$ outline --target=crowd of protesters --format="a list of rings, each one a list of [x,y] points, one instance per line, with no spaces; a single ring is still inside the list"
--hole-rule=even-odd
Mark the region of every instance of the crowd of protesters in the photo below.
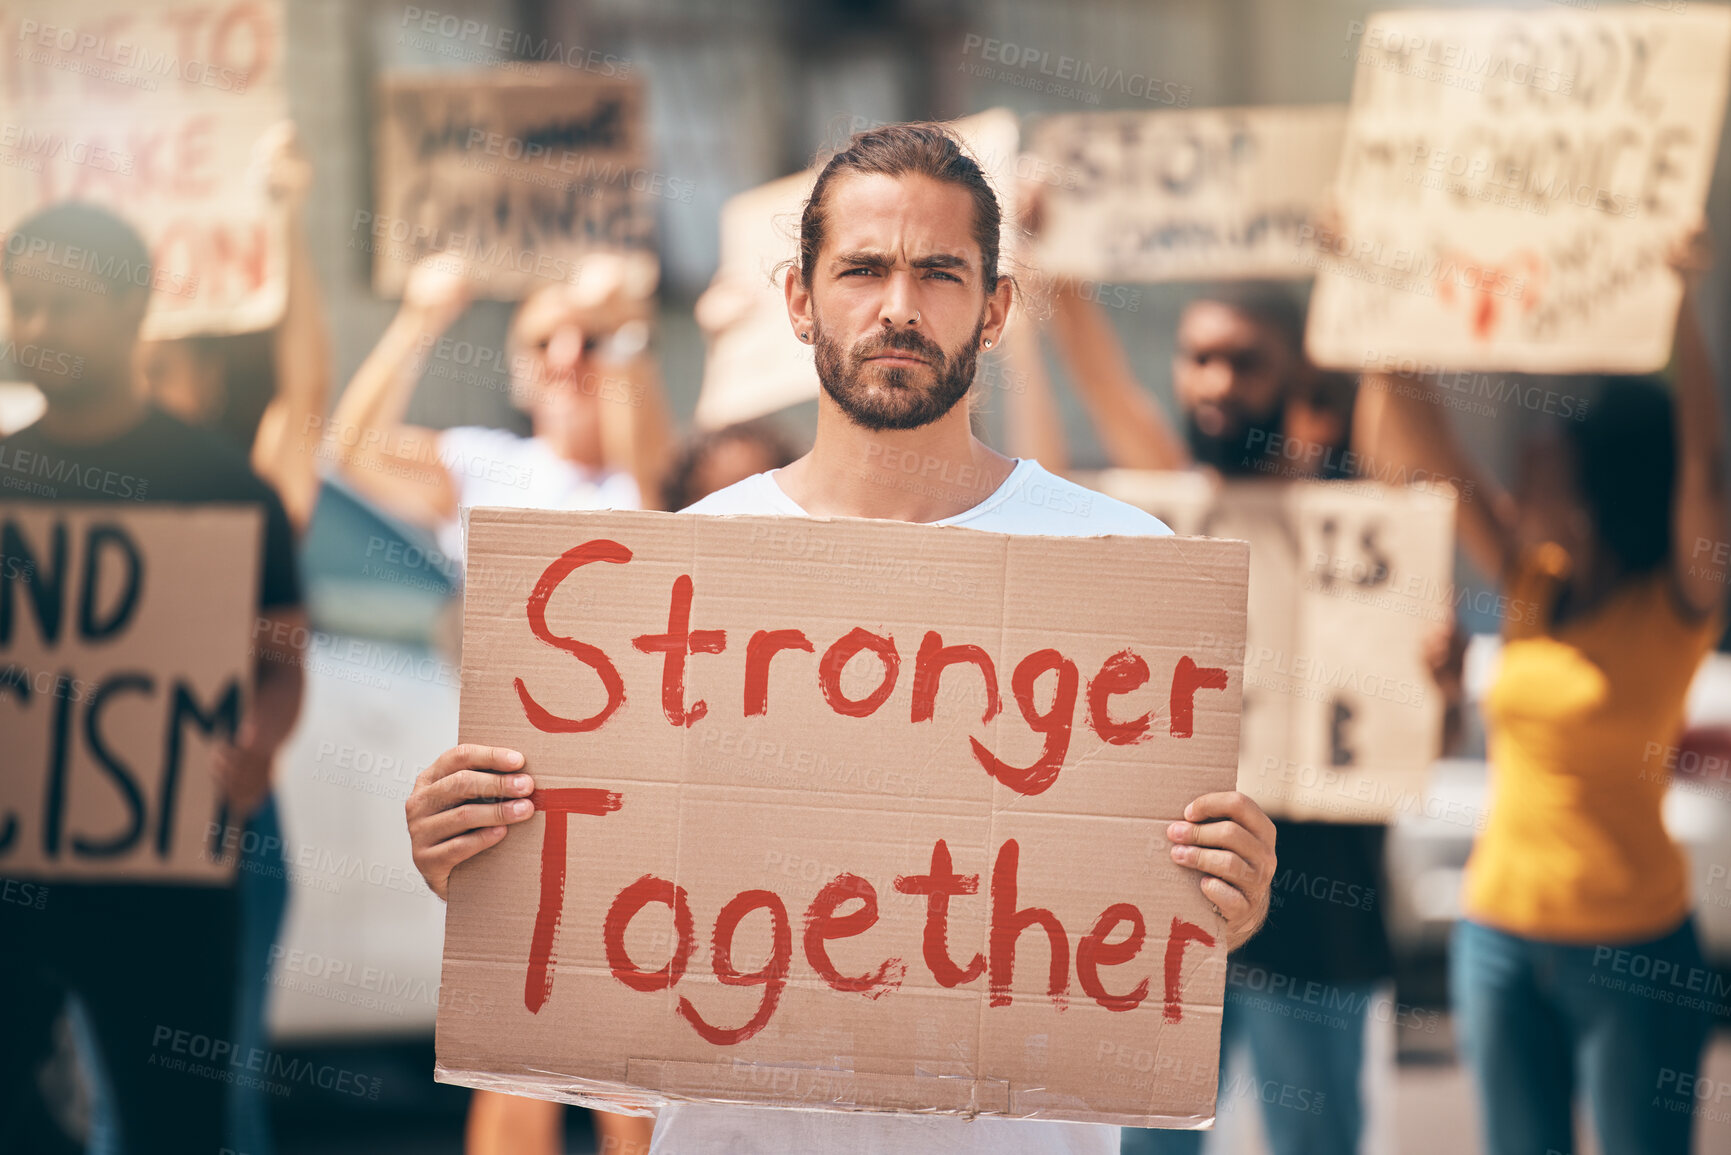
[[[1492,790],[1488,824],[1474,847],[1452,949],[1451,1007],[1492,1153],[1571,1151],[1580,1101],[1604,1152],[1688,1152],[1693,1118],[1653,1095],[1650,1071],[1697,1072],[1710,1025],[1707,1015],[1595,983],[1593,954],[1608,946],[1700,970],[1685,860],[1660,817],[1668,779],[1650,771],[1644,751],[1676,742],[1691,677],[1725,629],[1724,582],[1691,563],[1694,542],[1727,540],[1720,405],[1692,287],[1706,263],[1701,236],[1679,236],[1670,262],[1684,285],[1673,370],[1664,378],[1604,378],[1584,419],[1541,428],[1521,451],[1522,475],[1507,489],[1463,448],[1429,382],[1324,372],[1305,358],[1301,291],[1247,283],[1204,290],[1175,317],[1174,414],[1164,411],[1099,305],[1063,288],[1018,314],[1011,254],[998,252],[1000,202],[976,163],[939,127],[891,126],[862,133],[828,160],[801,215],[798,258],[786,272],[790,339],[813,347],[821,390],[812,446],[770,418],[676,438],[656,356],[657,262],[645,253],[601,254],[518,301],[507,331],[512,400],[528,416],[528,435],[476,425],[424,430],[405,421],[431,349],[471,302],[463,271],[423,264],[409,278],[399,311],[333,404],[331,341],[301,222],[314,177],[286,126],[261,143],[262,167],[289,242],[285,312],[273,331],[245,337],[142,340],[149,288],[121,279],[92,291],[5,249],[10,334],[79,356],[77,375],[44,361],[26,371],[47,401],[39,421],[0,440],[0,452],[28,451],[150,479],[148,503],[248,503],[264,513],[257,614],[292,625],[306,621],[296,553],[326,487],[339,484],[454,560],[464,557],[461,511],[478,505],[882,517],[1019,534],[1169,533],[1154,517],[1101,497],[1069,521],[1029,502],[1031,485],[1062,486],[1071,453],[1055,423],[1040,341],[1049,338],[1112,466],[1293,480],[1292,460],[1317,463],[1308,480],[1346,480],[1354,457],[1471,481],[1457,508],[1461,551],[1484,576],[1539,612],[1506,623],[1500,665],[1485,702]],[[264,1039],[268,964],[288,896],[284,872],[241,870],[231,886],[58,884],[50,912],[0,911],[0,1151],[271,1151],[269,1111],[258,1089],[177,1076],[151,1063],[150,1025],[168,1022],[250,1046]],[[1260,1079],[1314,1089],[1320,1110],[1265,1109],[1261,1124],[1276,1155],[1355,1153],[1364,1143],[1370,1035],[1395,973],[1385,906],[1313,901],[1301,890],[1269,912],[1276,853],[1280,868],[1383,892],[1386,826],[1270,819],[1243,794],[1200,797],[1173,849],[1232,928],[1221,1062],[1242,1056]],[[833,1115],[685,1104],[650,1119],[600,1115],[597,1126],[609,1154],[706,1151],[1200,1151],[1204,1134],[1011,1121]],[[416,865],[441,897],[451,868],[530,815],[528,805],[474,802],[533,789],[511,752],[454,747],[422,774],[406,806]],[[233,821],[262,836],[242,844],[282,846],[271,785],[304,690],[301,656],[267,641],[293,631],[262,631],[248,717],[215,761]],[[562,1150],[562,1105],[477,1091],[468,1112],[467,1150],[538,1155]],[[122,209],[64,202],[14,224],[12,234],[149,263]],[[897,491],[858,484],[872,438],[968,464],[989,486]],[[1039,387],[1011,422],[1007,457],[976,437],[968,400],[981,357],[1005,357]],[[38,1076],[69,1031],[89,1093],[85,1139],[70,1139]],[[1252,974],[1338,991],[1345,1021],[1303,1022],[1250,995]],[[1443,628],[1432,646],[1437,683],[1461,709],[1459,632]],[[1288,442],[1323,448],[1269,467],[1271,447]],[[101,497],[71,485],[45,497],[74,503]]]

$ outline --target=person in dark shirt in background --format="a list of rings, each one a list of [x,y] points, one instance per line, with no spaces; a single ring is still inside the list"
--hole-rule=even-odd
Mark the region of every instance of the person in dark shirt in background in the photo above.
[[[316,431],[327,414],[331,376],[331,347],[324,303],[315,274],[305,226],[305,211],[315,176],[292,121],[281,121],[265,131],[255,144],[253,178],[263,187],[274,223],[286,238],[284,314],[271,329],[255,332],[140,341],[140,363],[150,402],[189,424],[224,435],[247,456],[254,471],[276,491],[297,534],[307,533],[322,489]],[[277,942],[288,905],[289,873],[277,800],[272,793],[251,816],[241,840],[241,986],[236,1041],[242,1047],[264,1046],[272,950]],[[268,1095],[257,1084],[237,1083],[230,1091],[232,1119],[231,1147],[248,1155],[272,1155]],[[117,1155],[109,1145],[94,1141],[87,1155]],[[103,1097],[97,1096],[97,1117],[105,1121]]]
[[[1281,858],[1269,919],[1259,934],[1230,956],[1222,1033],[1222,1061],[1239,1046],[1248,1050],[1270,1148],[1277,1155],[1349,1155],[1358,1150],[1366,1115],[1360,1089],[1368,1020],[1393,979],[1393,956],[1383,910],[1384,825],[1276,820]],[[1113,467],[1162,470],[1208,468],[1227,478],[1298,478],[1298,466],[1311,465],[1310,479],[1328,480],[1351,476],[1340,467],[1352,435],[1355,389],[1352,379],[1323,373],[1306,360],[1301,342],[1305,315],[1295,299],[1277,287],[1246,283],[1191,302],[1179,319],[1173,374],[1184,427],[1176,431],[1137,380],[1116,331],[1101,307],[1064,288],[1053,294],[1051,325],[1067,367]],[[1172,1155],[1200,1150],[1203,1133],[1124,1130],[1125,1155]],[[1309,1014],[1314,1004],[1287,998],[1287,994],[1320,990],[1327,1014]],[[1269,451],[1289,439],[1307,444],[1297,457]]]
[[[188,426],[146,402],[138,371],[138,340],[152,279],[146,247],[131,226],[103,208],[68,202],[41,210],[11,231],[0,264],[10,298],[12,339],[65,355],[36,358],[28,372],[47,400],[46,412],[34,425],[0,441],[0,501],[256,505],[264,515],[251,705],[232,741],[218,748],[215,765],[236,830],[268,795],[274,755],[297,719],[302,689],[301,648],[306,634],[290,523],[280,500],[224,437]],[[225,1144],[225,1083],[151,1063],[157,1032],[163,1025],[220,1040],[233,1039],[238,919],[236,886],[56,883],[43,910],[0,907],[0,1144],[0,1150],[72,1151],[39,1097],[37,1071],[53,1049],[53,1032],[67,993],[77,993],[89,1014],[113,1092],[123,1146],[129,1153],[217,1151]]]

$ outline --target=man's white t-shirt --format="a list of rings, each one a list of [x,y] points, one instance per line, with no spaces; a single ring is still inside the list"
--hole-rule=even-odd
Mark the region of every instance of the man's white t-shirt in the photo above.
[[[1118,1155],[1120,1130],[1116,1126],[1007,1119],[835,1112],[676,1102],[661,1109],[656,1120],[650,1155],[815,1155],[832,1152],[853,1155]],[[1053,475],[1031,460],[1023,459],[995,492],[970,510],[936,523],[1001,533],[1073,536],[1169,534],[1173,531],[1152,515]],[[772,472],[757,474],[698,501],[685,512],[715,515],[734,514],[808,516],[779,486]]]
[[[634,478],[626,471],[587,468],[562,458],[543,440],[492,427],[464,426],[442,430],[438,439],[438,456],[455,484],[458,508],[484,506],[564,510],[615,509],[640,509],[642,498]],[[461,560],[465,555],[461,514],[437,530],[439,548],[448,558]]]

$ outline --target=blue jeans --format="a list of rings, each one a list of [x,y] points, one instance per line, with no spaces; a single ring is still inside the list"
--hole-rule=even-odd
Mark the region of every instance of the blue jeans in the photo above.
[[[1713,973],[1703,963],[1692,921],[1660,938],[1641,943],[1594,946],[1556,944],[1509,934],[1464,920],[1454,930],[1450,989],[1463,1055],[1473,1075],[1481,1104],[1486,1155],[1569,1155],[1573,1150],[1572,1109],[1577,1093],[1587,1101],[1603,1155],[1689,1155],[1695,1101],[1692,1095],[1700,1054],[1711,1025],[1708,1005],[1722,1000]]]
[[[241,1054],[269,1047],[264,1008],[271,974],[271,952],[277,941],[288,903],[288,870],[275,796],[271,794],[246,824],[241,867],[236,881],[240,894],[240,931],[235,1040]],[[229,1086],[230,1131],[235,1149],[245,1155],[272,1155],[273,1147],[269,1097],[261,1086],[236,1083]]]
[[[1233,1103],[1261,1102],[1264,1128],[1272,1155],[1353,1155],[1357,1151],[1364,1113],[1359,1084],[1368,1016],[1381,983],[1319,984],[1293,983],[1288,993],[1270,993],[1265,972],[1253,967],[1251,977],[1261,976],[1261,983],[1228,982],[1222,1016],[1220,1110],[1230,1110]],[[1123,1128],[1120,1155],[1198,1155],[1208,1132]],[[1251,1074],[1247,1084],[1226,1081],[1231,1054],[1247,1049]]]

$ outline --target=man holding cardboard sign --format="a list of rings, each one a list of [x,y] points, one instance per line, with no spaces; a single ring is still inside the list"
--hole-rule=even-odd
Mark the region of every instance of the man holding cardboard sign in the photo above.
[[[422,774],[405,808],[416,862],[436,894],[454,888],[445,985],[474,998],[441,998],[441,1066],[446,1077],[556,1097],[650,1086],[680,1098],[897,1109],[905,1114],[781,1111],[690,1101],[665,1105],[656,1123],[656,1152],[712,1151],[742,1140],[758,1151],[1116,1152],[1114,1127],[955,1116],[981,1114],[1112,1121],[1157,1110],[1201,1126],[1212,1112],[1213,1040],[1224,950],[1246,941],[1266,914],[1274,828],[1252,800],[1230,789],[1236,760],[1236,671],[1202,668],[1181,651],[1189,614],[1242,629],[1242,546],[1208,543],[1011,541],[903,526],[580,515],[583,543],[545,564],[545,515],[475,515],[506,595],[470,609],[475,686],[463,705],[496,732],[509,720],[525,750],[459,745]],[[975,163],[934,126],[894,126],[860,135],[825,168],[802,215],[800,259],[785,283],[793,330],[814,347],[823,387],[815,448],[805,459],[713,494],[691,512],[950,524],[1006,535],[1147,537],[1167,532],[1156,519],[994,452],[971,436],[964,404],[978,352],[999,342],[1013,291],[997,270],[998,203]],[[600,631],[638,629],[639,609],[587,623],[598,646],[556,633],[576,587],[670,591],[665,629],[609,641]],[[752,719],[787,710],[793,736],[768,757],[775,782],[792,772],[810,813],[770,807],[768,789],[741,782],[740,746],[767,736]],[[803,887],[735,888],[753,869],[738,852],[755,836],[764,868],[817,883],[796,957],[784,891],[804,909]],[[1168,613],[1088,596],[1133,561],[1172,604]],[[741,539],[757,532],[781,603],[725,592],[753,588]],[[884,622],[957,622],[904,659]],[[711,979],[696,975],[694,917],[716,918]],[[592,1032],[538,1025],[571,1005],[568,989],[584,991]],[[545,1074],[584,1065],[584,1044],[607,1046],[612,1079]],[[1097,967],[1131,961],[1148,940],[1143,982],[1103,982]],[[596,867],[565,901],[565,837]],[[981,1054],[1048,1079],[1020,1087],[978,1070]],[[855,943],[882,916],[879,941],[905,956],[868,965]],[[1106,1101],[1116,1065],[1139,1084],[1136,1110]],[[895,574],[876,603],[853,595],[879,559]],[[594,766],[554,755],[558,734],[581,734]],[[953,755],[941,766],[907,757],[914,732]],[[1081,993],[1056,1017],[1070,989],[1070,939],[1099,915],[1074,957]],[[1132,764],[1144,775],[1116,796],[1098,786]],[[531,870],[542,879],[536,902],[508,899]],[[504,1058],[517,1036],[535,1037],[536,1061]],[[540,810],[542,839],[503,837]],[[916,486],[893,463],[907,455],[924,466]],[[1146,899],[1100,907],[1113,886]],[[525,593],[534,636],[523,642],[518,622]],[[818,688],[789,675],[798,661],[819,675]],[[759,949],[761,910],[770,916],[768,961]],[[847,734],[859,759],[829,760]],[[684,763],[684,781],[665,780],[666,758]],[[1134,690],[1159,704],[1136,718]],[[593,674],[556,676],[577,657]],[[638,683],[648,660],[661,693]],[[916,729],[887,729],[901,708]],[[638,729],[603,726],[616,710]],[[851,826],[829,824],[840,798]],[[983,682],[980,702],[954,696]],[[681,847],[701,866],[679,872]],[[452,868],[496,846],[454,879]],[[1157,1043],[1194,1057],[1186,1068]]]
[[[38,423],[0,442],[0,701],[9,764],[0,783],[0,874],[47,885],[40,910],[0,902],[0,1148],[57,1151],[66,1144],[37,1102],[37,1069],[54,1050],[53,1028],[69,991],[84,1001],[111,1084],[123,1141],[128,1152],[216,1150],[225,1142],[224,1101],[237,1056],[233,1025],[238,927],[232,854],[242,824],[268,793],[272,758],[297,717],[301,690],[298,640],[306,637],[289,523],[280,501],[221,437],[188,427],[142,400],[133,370],[153,272],[144,243],[130,227],[105,210],[74,202],[45,209],[13,228],[3,262],[13,340],[57,352],[28,366],[48,405]],[[211,1060],[201,1073],[186,1055]]]

